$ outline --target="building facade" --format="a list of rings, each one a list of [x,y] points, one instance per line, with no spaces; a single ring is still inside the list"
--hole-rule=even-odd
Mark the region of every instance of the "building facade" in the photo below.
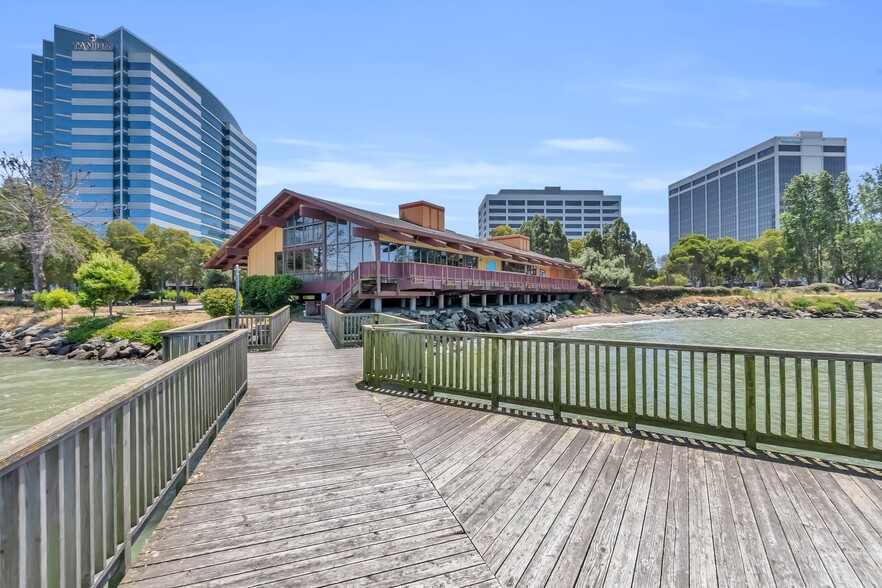
[[[101,37],[57,26],[52,41],[43,41],[43,53],[32,58],[32,159],[54,158],[89,175],[80,185],[74,212],[78,220],[100,232],[109,221],[126,218],[142,231],[148,223],[185,230],[196,238],[208,238],[218,244],[239,230],[256,212],[256,149],[226,107],[190,73],[123,27]]]
[[[579,290],[580,266],[531,252],[528,237],[517,235],[478,239],[447,230],[444,225],[444,208],[424,201],[401,204],[397,218],[285,190],[281,193],[218,250],[205,267],[228,270],[237,265],[253,275],[290,274],[303,280],[301,295],[320,309],[323,302],[345,312],[370,303],[376,310],[384,305],[443,306],[456,303],[467,306],[477,302],[510,303],[536,301],[537,297],[570,294]]]
[[[769,228],[779,228],[783,192],[789,181],[796,175],[826,171],[835,177],[846,170],[846,138],[824,138],[822,132],[801,131],[792,136],[781,136],[770,139],[670,185],[669,190],[669,231],[671,248],[683,235],[700,234],[712,239],[730,237],[744,241],[753,240]]]
[[[604,226],[612,223],[621,216],[621,196],[604,194],[603,190],[563,190],[559,187],[546,187],[541,190],[502,189],[496,194],[486,194],[479,207],[479,237],[487,238],[493,228],[502,225],[508,225],[517,230],[525,221],[537,216],[546,216],[550,221],[559,220],[568,239],[580,238],[593,229],[600,229]]]

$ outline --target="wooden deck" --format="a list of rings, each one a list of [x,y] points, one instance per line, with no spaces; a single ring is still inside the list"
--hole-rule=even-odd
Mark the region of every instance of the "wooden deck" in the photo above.
[[[153,535],[123,583],[135,586],[375,585],[462,586],[666,586],[671,585],[842,586],[882,584],[882,480],[839,467],[808,467],[799,460],[758,458],[697,443],[675,443],[461,407],[452,403],[358,390],[362,350],[334,350],[321,324],[292,323],[274,352],[249,356],[249,392]]]

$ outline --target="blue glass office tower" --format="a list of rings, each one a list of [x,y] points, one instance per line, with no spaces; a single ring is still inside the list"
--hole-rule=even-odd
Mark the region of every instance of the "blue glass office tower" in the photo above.
[[[256,149],[226,107],[191,74],[123,27],[100,37],[56,25],[53,41],[43,41],[43,54],[32,56],[32,156],[35,161],[44,157],[56,158],[89,174],[79,187],[75,211],[82,222],[99,231],[112,219],[127,219],[142,231],[148,223],[187,230],[196,239],[206,237],[218,243],[236,233],[256,212]]]

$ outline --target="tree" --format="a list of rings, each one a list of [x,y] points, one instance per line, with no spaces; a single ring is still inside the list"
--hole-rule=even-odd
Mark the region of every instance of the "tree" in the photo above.
[[[729,285],[745,280],[747,275],[752,272],[757,263],[757,255],[756,248],[750,243],[736,240],[730,237],[725,237],[709,242],[709,249],[713,273],[720,276]]]
[[[63,241],[58,253],[47,258],[45,268],[47,283],[68,286],[74,283],[74,274],[80,265],[93,254],[102,250],[104,245],[99,239],[97,235],[86,227],[81,225],[69,224],[61,237]]]
[[[626,265],[631,273],[635,283],[643,283],[656,273],[655,260],[649,247],[638,239],[635,233],[623,219],[618,218],[611,224],[605,226],[603,232],[594,229],[582,238],[585,249],[592,249],[600,253],[602,258],[611,260],[620,257],[624,258]]]
[[[757,252],[757,269],[760,279],[771,282],[775,287],[779,286],[782,278],[787,272],[789,261],[789,254],[783,234],[778,229],[769,229],[752,242]]]
[[[39,292],[34,294],[34,302],[46,310],[61,309],[61,321],[64,322],[64,310],[70,308],[77,300],[77,295],[63,288],[56,288],[47,292]]]
[[[140,275],[133,265],[125,261],[114,251],[95,254],[76,271],[75,278],[86,306],[94,309],[97,304],[107,304],[110,317],[113,312],[113,304],[117,301],[128,301],[137,292],[140,282]]]
[[[57,254],[64,244],[63,233],[73,217],[70,210],[75,201],[77,186],[82,178],[80,172],[70,172],[59,160],[45,159],[35,162],[28,162],[23,157],[5,154],[0,157],[0,216],[4,231],[0,239],[0,249],[22,247],[29,253],[35,293],[43,291],[47,283],[43,265],[48,257]]]
[[[23,291],[33,285],[33,276],[30,264],[30,257],[22,246],[7,250],[0,258],[0,289],[13,289],[13,304],[19,306],[23,304]]]
[[[490,230],[490,236],[504,236],[509,235],[516,234],[516,232],[511,226],[507,225],[500,225],[495,227]]]
[[[568,241],[566,235],[560,222],[555,220],[551,227],[547,243],[547,249],[544,254],[554,258],[567,260],[568,250]]]
[[[116,220],[107,224],[104,240],[108,247],[119,254],[121,258],[135,266],[145,279],[145,272],[141,271],[139,264],[140,257],[151,250],[155,245],[149,238],[139,232],[137,228],[127,220]]]
[[[204,289],[227,288],[233,285],[232,279],[230,272],[214,269],[209,269],[204,272],[202,280],[202,286]]]
[[[781,230],[793,254],[797,270],[808,278],[823,282],[825,272],[832,270],[833,257],[835,253],[836,235],[839,228],[847,222],[849,196],[847,175],[843,174],[835,181],[829,173],[822,172],[816,175],[803,174],[795,177],[788,183],[783,195],[784,211],[781,215]]]
[[[568,246],[568,255],[567,259],[575,262],[582,254],[586,248],[586,237],[574,239],[569,241]]]
[[[593,249],[586,249],[577,262],[583,269],[583,277],[596,285],[603,287],[620,289],[630,287],[633,282],[633,276],[624,257],[620,255],[612,258],[605,258],[597,251]]]
[[[217,248],[213,243],[206,239],[196,243],[186,231],[175,229],[151,229],[149,225],[145,230],[145,236],[150,229],[153,247],[138,258],[138,264],[160,281],[159,289],[162,293],[164,282],[170,280],[175,282],[175,303],[180,302],[180,288],[186,282],[199,284],[202,280],[203,270],[202,266],[213,254]]]
[[[548,240],[551,230],[551,226],[546,216],[535,216],[523,223],[518,230],[519,234],[526,236],[530,239],[530,247],[531,251],[542,254],[548,249]]]
[[[680,273],[686,275],[693,285],[698,283],[705,284],[707,280],[707,274],[709,258],[711,254],[710,241],[705,235],[690,234],[681,237],[669,253],[668,265],[670,273]]]

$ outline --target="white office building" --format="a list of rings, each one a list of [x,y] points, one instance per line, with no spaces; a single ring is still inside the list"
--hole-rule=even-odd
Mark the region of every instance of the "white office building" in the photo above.
[[[548,186],[543,189],[502,189],[496,194],[486,194],[479,207],[479,237],[486,240],[493,228],[502,225],[508,225],[517,230],[525,221],[537,216],[546,216],[550,222],[556,220],[560,221],[568,239],[580,238],[593,229],[600,229],[621,217],[621,196],[604,194],[603,190],[565,190],[555,186]]]
[[[708,167],[669,186],[669,233],[671,247],[683,236],[689,234],[701,234],[713,239],[728,236],[744,241],[753,240],[769,228],[779,228],[782,195],[787,184],[796,175],[826,171],[835,177],[846,170],[846,138],[825,138],[822,132],[801,131],[792,136],[778,136]]]

